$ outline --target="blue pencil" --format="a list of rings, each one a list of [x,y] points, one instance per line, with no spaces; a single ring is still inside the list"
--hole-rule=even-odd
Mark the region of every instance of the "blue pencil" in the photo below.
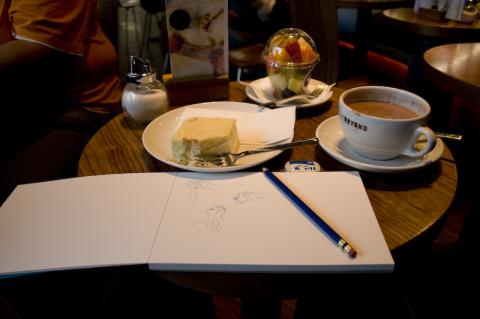
[[[263,171],[266,177],[286,195],[295,205],[303,211],[312,222],[322,229],[327,236],[345,253],[351,258],[355,258],[357,254],[356,250],[344,239],[324,221],[309,207],[278,178],[270,171],[264,168]]]

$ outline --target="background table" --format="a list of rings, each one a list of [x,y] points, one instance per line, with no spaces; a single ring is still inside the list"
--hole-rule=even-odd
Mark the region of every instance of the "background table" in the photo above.
[[[384,10],[382,13],[383,20],[389,23],[393,26],[402,31],[414,33],[425,37],[449,39],[463,40],[476,40],[480,35],[480,20],[477,20],[472,23],[461,23],[450,20],[440,21],[435,21],[418,17],[412,8],[393,8]]]
[[[449,150],[446,147],[444,153],[438,161],[428,166],[410,173],[394,174],[360,173],[372,205],[389,248],[396,252],[418,240],[438,223],[446,214],[454,198],[457,185],[457,173],[455,163]],[[161,272],[161,276],[178,284],[213,294],[221,294],[242,298],[242,312],[246,318],[253,313],[278,313],[281,298],[294,298],[304,287],[312,284],[312,275],[290,274],[205,273]],[[82,153],[78,168],[78,176],[106,174],[163,171],[178,171],[178,169],[164,164],[150,156],[143,147],[141,139],[144,127],[135,123],[123,114],[120,114],[95,134]],[[334,88],[332,100],[320,106],[307,109],[298,110],[295,128],[295,139],[309,138],[315,136],[315,130],[322,121],[338,113],[338,99],[342,90]],[[272,170],[281,170],[287,160],[316,160],[326,170],[351,170],[351,168],[340,163],[328,155],[317,145],[308,145],[286,151],[264,164]],[[242,84],[230,83],[230,99],[236,101],[247,101]],[[261,166],[250,169],[254,171],[261,171]]]
[[[475,184],[480,176],[477,169],[478,161],[472,155],[472,151],[480,147],[480,129],[478,124],[480,120],[480,43],[459,43],[439,45],[428,49],[423,55],[422,74],[426,81],[431,84],[436,92],[443,92],[451,103],[446,104],[442,110],[445,119],[442,125],[452,130],[463,133],[464,140],[455,151],[457,163],[460,170],[460,179],[466,186]],[[476,192],[469,188],[462,192],[463,201],[469,205],[474,205],[479,200]],[[472,210],[471,212],[459,217],[457,223],[461,225],[466,222],[466,215],[478,213]]]
[[[480,20],[478,19],[471,23],[461,23],[449,20],[436,21],[418,17],[412,8],[395,8],[382,11],[381,20],[385,23],[400,32],[405,33],[410,33],[413,39],[419,40],[418,46],[414,51],[412,59],[409,63],[407,79],[410,90],[414,91],[426,98],[436,113],[432,113],[431,124],[435,129],[442,130],[449,129],[449,125],[450,107],[452,103],[451,95],[447,95],[436,88],[432,88],[429,82],[424,80],[424,55],[427,50],[440,45],[451,43],[467,42],[478,41],[480,37]],[[464,84],[457,82],[455,86],[459,84],[464,88]],[[441,55],[440,59],[447,58]],[[479,68],[472,65],[472,68]]]
[[[433,84],[443,90],[453,95],[457,96],[470,102],[480,104],[480,43],[457,43],[441,45],[431,48],[426,51],[423,56],[424,61],[423,68],[423,75]]]
[[[337,0],[337,4],[339,8],[350,8],[357,9],[357,19],[355,33],[355,56],[356,62],[355,64],[358,68],[362,68],[366,66],[366,62],[370,37],[369,37],[372,20],[372,14],[374,10],[381,10],[389,8],[413,6],[415,0]]]

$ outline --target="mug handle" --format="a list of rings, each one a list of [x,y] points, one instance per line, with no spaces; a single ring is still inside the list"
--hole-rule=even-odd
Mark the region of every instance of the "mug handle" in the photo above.
[[[426,127],[418,127],[415,131],[412,138],[408,144],[408,148],[401,154],[411,157],[421,157],[429,152],[435,147],[436,143],[436,136],[434,132],[430,128]],[[420,135],[423,135],[426,139],[426,146],[421,149],[414,148]]]

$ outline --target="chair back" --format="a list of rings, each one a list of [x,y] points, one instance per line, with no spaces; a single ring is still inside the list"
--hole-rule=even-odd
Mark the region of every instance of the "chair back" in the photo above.
[[[320,80],[327,83],[332,83],[337,82],[339,70],[338,22],[337,13],[337,0],[302,0],[300,1],[289,1],[291,13],[292,26],[304,30],[312,37],[316,44],[320,54],[320,62],[315,68],[312,74],[312,78]]]

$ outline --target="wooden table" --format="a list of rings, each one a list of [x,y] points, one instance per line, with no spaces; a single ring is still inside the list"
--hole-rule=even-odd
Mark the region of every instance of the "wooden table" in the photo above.
[[[383,9],[404,6],[413,6],[415,0],[337,0],[338,7],[345,8],[368,9],[368,10],[377,9]]]
[[[417,36],[421,41],[418,51],[414,55],[409,65],[408,74],[408,84],[411,90],[418,92],[430,103],[435,112],[431,118],[431,125],[439,130],[450,129],[453,121],[450,117],[452,114],[452,96],[443,92],[431,87],[430,83],[424,80],[424,55],[427,50],[433,47],[449,43],[467,42],[478,41],[480,37],[480,20],[478,19],[471,23],[461,23],[450,20],[436,21],[418,17],[412,8],[395,8],[382,11],[381,17],[383,21],[399,31],[409,33]],[[454,89],[459,82],[454,83],[450,81],[453,86],[449,89]],[[478,67],[472,65],[472,68],[478,69]]]
[[[434,47],[427,50],[423,56],[423,74],[429,81],[442,90],[456,96],[473,103],[480,104],[480,43],[458,43],[454,44],[447,44]]]
[[[444,217],[455,196],[457,184],[457,172],[455,163],[449,150],[446,147],[444,153],[437,162],[414,172],[397,174],[360,173],[372,205],[389,248],[395,252],[418,239]],[[278,316],[280,300],[284,298],[294,298],[304,287],[312,284],[314,275],[286,274],[207,273],[163,272],[161,276],[176,283],[205,292],[242,298],[242,312],[245,318],[254,313],[274,313]],[[144,127],[135,123],[122,113],[99,130],[87,145],[82,154],[78,168],[78,176],[105,174],[161,171],[177,171],[178,169],[159,162],[148,154],[142,146],[141,138]],[[331,101],[319,107],[308,109],[298,110],[295,128],[295,139],[314,137],[317,126],[326,119],[338,113],[338,99],[342,90],[334,88],[334,93]],[[265,164],[272,170],[281,170],[286,160],[315,159],[326,170],[352,170],[328,155],[318,145],[309,145],[286,151]],[[230,83],[230,100],[239,101],[247,101],[244,91],[244,87],[236,83]],[[262,167],[254,167],[251,171],[260,171]]]
[[[370,31],[372,19],[373,10],[381,10],[389,8],[408,6],[413,6],[414,2],[413,0],[337,0],[337,6],[340,8],[350,8],[357,9],[357,18],[354,42],[355,40],[355,48],[354,50],[356,62],[357,67],[365,66],[367,57]]]
[[[450,20],[441,21],[440,22],[418,17],[412,8],[394,8],[384,10],[382,13],[383,20],[389,23],[393,26],[401,31],[408,32],[427,37],[434,38],[464,40],[474,40],[480,38],[480,20],[478,19],[472,23],[461,23]]]

